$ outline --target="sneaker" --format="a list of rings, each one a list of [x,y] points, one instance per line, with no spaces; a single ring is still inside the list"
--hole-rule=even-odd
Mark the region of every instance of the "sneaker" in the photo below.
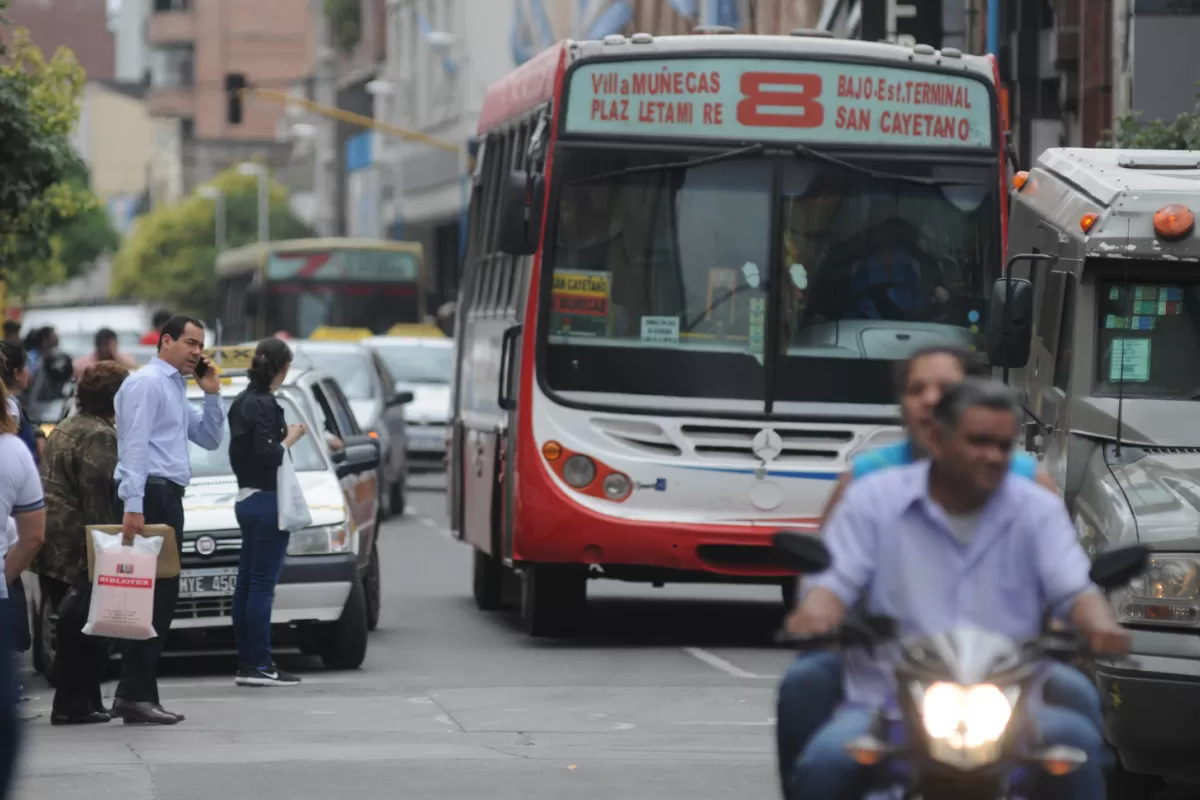
[[[242,668],[235,679],[235,684],[241,686],[292,686],[300,684],[301,678],[284,671],[275,666],[262,669],[258,668]]]

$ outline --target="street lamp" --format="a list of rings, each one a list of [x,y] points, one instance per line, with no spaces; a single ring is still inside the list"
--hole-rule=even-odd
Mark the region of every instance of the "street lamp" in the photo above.
[[[198,194],[205,199],[212,200],[215,204],[215,241],[218,254],[226,248],[226,228],[227,224],[226,215],[225,195],[220,189],[211,185],[203,185],[198,190]]]
[[[242,162],[237,168],[239,173],[246,176],[256,176],[258,180],[258,238],[261,244],[270,241],[269,224],[269,203],[268,188],[269,172],[264,165],[251,162]]]

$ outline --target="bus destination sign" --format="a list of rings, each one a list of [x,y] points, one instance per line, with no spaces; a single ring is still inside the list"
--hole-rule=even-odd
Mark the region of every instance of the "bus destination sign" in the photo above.
[[[985,82],[964,75],[871,65],[774,59],[678,58],[582,64],[572,75],[566,111],[566,132],[575,133],[924,147],[977,148],[994,146],[992,107]]]

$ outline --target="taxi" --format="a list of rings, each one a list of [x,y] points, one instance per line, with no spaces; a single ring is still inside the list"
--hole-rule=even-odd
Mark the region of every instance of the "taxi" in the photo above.
[[[289,450],[312,517],[312,526],[291,534],[272,609],[273,645],[278,648],[297,647],[306,654],[319,656],[326,668],[355,669],[365,660],[369,632],[380,613],[377,482],[380,457],[378,442],[367,436],[326,436],[312,395],[333,380],[323,372],[293,368],[276,395],[288,424],[303,422],[310,432]],[[228,427],[221,444],[214,452],[189,443],[192,479],[184,498],[185,525],[182,547],[180,596],[167,645],[167,651],[207,651],[232,644],[232,604],[241,549],[241,534],[234,511],[238,488],[228,457]],[[220,372],[221,396],[227,408],[249,383],[245,373],[253,354],[254,344],[204,351]],[[33,663],[46,676],[54,675],[56,610],[38,593],[29,599],[33,620]],[[186,396],[199,406],[203,391],[190,379]],[[321,402],[336,402],[331,394]]]

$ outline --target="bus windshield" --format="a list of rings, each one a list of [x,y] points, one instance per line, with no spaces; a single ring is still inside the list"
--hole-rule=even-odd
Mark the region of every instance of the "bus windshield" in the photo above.
[[[420,266],[417,256],[410,252],[349,248],[338,248],[296,252],[274,252],[268,258],[266,267],[268,328],[272,331],[282,329],[298,337],[306,337],[319,326],[360,327],[381,333],[394,324],[422,322],[424,314],[423,291],[420,286]]]
[[[815,158],[753,155],[715,163],[615,174],[632,167],[693,161],[705,153],[561,145],[555,159],[558,213],[549,221],[545,255],[547,287],[551,300],[545,332],[545,379],[551,391],[603,393],[618,404],[644,405],[647,396],[769,404],[782,413],[792,404],[823,403],[893,404],[890,364],[926,343],[952,341],[980,348],[986,288],[1000,270],[1001,238],[995,165],[984,160],[874,159],[838,164]]]

